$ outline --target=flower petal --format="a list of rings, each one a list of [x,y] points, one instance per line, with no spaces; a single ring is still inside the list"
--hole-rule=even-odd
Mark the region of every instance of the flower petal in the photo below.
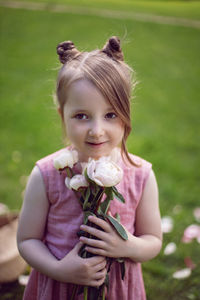
[[[191,274],[191,269],[189,268],[186,268],[182,269],[173,273],[173,278],[178,279],[184,279],[190,276]]]
[[[195,224],[192,224],[188,226],[185,230],[183,235],[182,240],[183,243],[187,243],[191,242],[194,238],[200,238],[200,226]]]
[[[164,250],[164,254],[166,255],[170,255],[174,253],[176,251],[177,247],[175,243],[173,242],[172,242],[168,244],[167,245]]]
[[[163,234],[164,233],[168,233],[172,231],[173,229],[173,220],[172,218],[168,216],[164,216],[161,220],[161,225]]]

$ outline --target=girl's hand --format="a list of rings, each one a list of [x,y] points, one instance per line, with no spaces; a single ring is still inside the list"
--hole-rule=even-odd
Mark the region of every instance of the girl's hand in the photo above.
[[[99,230],[90,226],[85,225],[81,225],[80,228],[84,231],[99,239],[98,240],[90,238],[84,237],[80,237],[81,242],[82,242],[87,245],[86,250],[91,253],[108,257],[112,257],[116,258],[120,257],[124,257],[124,250],[127,244],[127,241],[123,240],[119,235],[111,224],[97,217],[93,216],[89,216],[89,221],[97,225],[103,229]],[[128,237],[131,234],[127,231]]]
[[[106,268],[106,261],[105,257],[100,256],[96,256],[89,258],[81,258],[78,254],[83,245],[80,241],[63,259],[58,262],[59,267],[57,271],[59,277],[58,279],[59,281],[88,286],[94,286],[98,287],[104,283],[107,271]]]

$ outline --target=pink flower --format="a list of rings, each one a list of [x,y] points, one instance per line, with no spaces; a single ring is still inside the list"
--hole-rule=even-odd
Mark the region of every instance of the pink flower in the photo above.
[[[100,186],[109,187],[117,185],[121,180],[123,176],[123,172],[121,168],[114,162],[112,161],[107,157],[102,157],[98,160],[90,160],[87,167],[87,173],[88,177],[98,185]]]
[[[186,228],[183,235],[182,240],[183,243],[189,243],[194,239],[196,238],[199,242],[200,236],[200,226],[195,224],[192,224]]]
[[[191,269],[191,270],[195,269],[196,265],[192,260],[190,257],[185,257],[184,260],[186,267]]]

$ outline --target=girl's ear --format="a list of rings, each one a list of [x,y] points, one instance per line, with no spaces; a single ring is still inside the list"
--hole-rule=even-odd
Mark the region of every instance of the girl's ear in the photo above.
[[[64,120],[63,113],[60,107],[57,108],[58,113],[60,116],[63,122]]]

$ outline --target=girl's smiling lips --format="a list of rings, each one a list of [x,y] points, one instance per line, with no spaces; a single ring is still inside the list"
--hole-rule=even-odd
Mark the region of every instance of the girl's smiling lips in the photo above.
[[[106,142],[107,141],[103,142],[96,142],[98,143],[90,142],[86,142],[87,145],[94,147],[99,147],[105,144]]]

